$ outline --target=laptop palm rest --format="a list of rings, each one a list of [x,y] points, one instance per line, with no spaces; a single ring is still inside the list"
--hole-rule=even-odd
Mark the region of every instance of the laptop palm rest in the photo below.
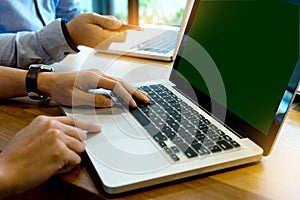
[[[131,173],[135,174],[140,173],[146,173],[155,171],[169,165],[172,161],[157,148],[144,130],[133,119],[131,115],[122,108],[118,106],[116,106],[111,109],[103,109],[79,110],[84,115],[76,114],[76,118],[81,118],[90,121],[96,121],[100,124],[103,124],[101,133],[88,133],[86,144],[87,151],[94,162],[98,162],[105,166],[121,172]],[[127,120],[127,118],[131,118],[131,120]],[[117,155],[115,157],[111,155]]]

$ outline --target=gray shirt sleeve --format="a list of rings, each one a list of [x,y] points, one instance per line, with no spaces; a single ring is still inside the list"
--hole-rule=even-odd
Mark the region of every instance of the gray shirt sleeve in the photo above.
[[[10,33],[0,34],[0,43],[3,48],[0,48],[0,64],[2,65],[27,69],[30,64],[34,63],[38,63],[51,64],[55,62],[59,62],[69,54],[72,53],[77,53],[68,44],[63,33],[61,25],[61,20],[57,19],[46,26],[38,32],[19,32],[15,34]]]

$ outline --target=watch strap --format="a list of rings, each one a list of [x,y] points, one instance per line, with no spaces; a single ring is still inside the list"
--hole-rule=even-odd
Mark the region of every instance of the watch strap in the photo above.
[[[31,65],[26,75],[26,87],[28,95],[31,99],[40,100],[46,99],[48,97],[44,95],[38,90],[37,82],[38,74],[41,72],[45,72],[45,71],[49,72],[53,71],[53,68],[51,66],[41,65]]]

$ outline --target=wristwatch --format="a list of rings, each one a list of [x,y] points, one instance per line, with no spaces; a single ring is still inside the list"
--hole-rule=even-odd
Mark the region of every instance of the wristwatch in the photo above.
[[[38,89],[37,82],[38,74],[41,72],[52,72],[54,71],[53,67],[49,65],[39,64],[33,64],[29,66],[29,69],[26,75],[26,87],[28,96],[32,99],[37,100],[42,100],[47,98],[47,96],[43,95]]]

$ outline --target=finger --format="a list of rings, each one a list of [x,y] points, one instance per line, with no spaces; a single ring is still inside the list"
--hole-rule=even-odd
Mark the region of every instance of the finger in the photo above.
[[[65,117],[53,117],[53,119],[57,120],[62,123],[66,125],[77,127],[75,130],[85,130],[91,132],[100,132],[101,130],[101,126],[97,124],[86,121],[85,120],[77,119],[71,117],[67,117],[63,116]]]
[[[59,175],[62,174],[66,173],[70,171],[78,165],[65,165],[64,167],[58,170],[55,174]]]
[[[121,81],[121,80],[110,76],[105,74],[101,75],[109,79],[111,79],[117,81],[119,81],[122,85],[134,98],[135,99],[144,103],[149,103],[150,101],[148,97],[148,94],[146,92],[139,90],[136,88],[128,84],[123,81]]]
[[[113,102],[108,96],[101,94],[92,93],[83,91],[82,90],[78,90],[77,92],[76,90],[76,98],[73,98],[73,105],[77,106],[82,105],[86,105],[98,107],[108,108],[113,106]]]
[[[140,90],[138,90],[138,89],[134,87],[129,84],[126,83],[120,79],[104,74],[101,75],[103,76],[110,79],[121,82],[121,83],[124,87],[126,89],[130,92],[129,93],[133,94],[135,92],[139,92],[147,96],[149,95],[145,92]]]
[[[69,136],[76,139],[80,141],[84,141],[87,138],[86,131],[83,130],[79,128],[71,126],[61,123],[61,126],[59,127],[61,131],[62,131]]]
[[[102,76],[99,81],[98,83],[98,87],[111,90],[116,94],[120,96],[124,101],[130,105],[130,106],[135,107],[137,106],[136,103],[131,95],[123,86],[120,82],[113,79],[108,78],[104,76]]]
[[[112,99],[104,95],[96,94],[95,97],[95,106],[97,107],[108,108],[112,107],[114,103]]]
[[[133,93],[133,95],[134,99],[135,99],[141,102],[146,103],[146,104],[150,102],[150,98],[149,100],[148,95],[146,92],[136,89]]]
[[[50,151],[53,152],[54,159],[55,161],[58,165],[56,169],[57,172],[63,168],[67,166],[73,166],[78,165],[81,161],[81,159],[77,152],[83,152],[84,147],[82,143],[75,139],[67,135],[62,131],[58,129],[49,129],[46,133],[47,136],[49,136],[47,140],[48,141],[52,144],[48,146],[51,147],[55,147]]]
[[[75,122],[73,118],[67,117],[51,117],[39,116],[37,119],[39,123],[38,122],[38,127],[41,127],[46,130],[53,129],[61,130],[62,131],[66,133],[70,136],[82,141],[86,139],[86,131],[83,130],[81,126],[80,128],[75,127]],[[95,128],[100,128],[96,126],[91,124],[90,126],[94,127]]]
[[[113,15],[103,15],[101,16],[106,17],[112,19],[118,19]]]
[[[83,152],[85,149],[85,147],[82,142],[79,141],[73,137],[71,137],[67,134],[62,131],[61,132],[61,139],[68,148],[68,149],[73,151],[74,152],[78,153],[78,154]]]
[[[110,30],[115,30],[119,29],[122,25],[122,21],[115,18],[103,16],[98,14],[94,13],[91,17],[93,23],[98,25],[104,28],[106,28]]]
[[[70,171],[75,167],[81,163],[81,158],[78,154],[74,152],[69,150],[68,156],[67,154],[65,158],[66,161],[64,165],[59,169],[57,170],[55,174],[60,174],[65,173]]]

